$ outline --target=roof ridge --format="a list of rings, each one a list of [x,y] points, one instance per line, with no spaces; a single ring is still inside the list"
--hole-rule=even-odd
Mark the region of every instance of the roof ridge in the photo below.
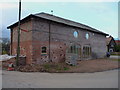
[[[42,15],[43,14],[55,17],[56,18],[63,19],[61,20],[68,22],[66,21],[73,23],[78,24],[84,27],[85,28],[89,28],[90,30],[94,30],[100,32],[101,33],[105,33],[94,28],[92,28],[92,27],[85,24],[80,23],[75,21],[64,18],[54,15],[48,13],[42,12],[41,13],[33,14],[34,15]]]
[[[64,18],[54,15],[48,13],[42,12],[41,13],[31,14],[21,20],[21,21],[26,19],[32,16],[36,16],[36,17],[45,19],[50,20],[56,22],[65,24],[71,26],[80,28],[88,30],[94,32],[102,34],[107,36],[108,34],[105,33],[94,28],[92,28],[92,27],[78,22],[74,21]],[[13,27],[11,26],[17,25],[18,22],[15,23],[7,27],[8,28]]]

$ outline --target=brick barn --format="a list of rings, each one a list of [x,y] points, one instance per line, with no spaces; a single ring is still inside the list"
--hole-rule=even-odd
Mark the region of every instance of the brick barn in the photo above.
[[[106,36],[109,35],[100,31],[90,27],[86,25],[81,24],[77,22],[72,21],[59,17],[50,14],[44,13],[39,13],[37,14],[31,14],[23,19],[22,18],[21,22],[20,43],[20,55],[22,55],[26,56],[26,63],[28,64],[35,63],[39,64],[50,61],[55,62],[61,62],[65,60],[67,53],[75,54],[78,55],[78,60],[85,60],[97,58],[103,58],[105,55],[107,51],[106,40]],[[11,55],[16,55],[17,45],[17,36],[18,22],[17,22],[13,24],[7,27],[7,28],[11,30],[11,52],[10,50]]]

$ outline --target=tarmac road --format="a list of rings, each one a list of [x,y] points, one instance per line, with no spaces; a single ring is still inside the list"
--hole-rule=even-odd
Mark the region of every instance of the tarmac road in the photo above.
[[[118,88],[118,70],[113,70],[109,71],[100,72],[92,73],[38,73],[40,72],[32,73],[27,73],[12,71],[3,71],[2,74],[2,87],[5,88]]]

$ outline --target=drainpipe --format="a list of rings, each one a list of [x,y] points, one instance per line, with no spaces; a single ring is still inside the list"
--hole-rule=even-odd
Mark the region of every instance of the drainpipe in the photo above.
[[[50,53],[51,49],[50,50],[51,38],[50,40],[51,36],[51,21],[49,21],[49,61],[52,62]]]
[[[12,51],[13,47],[12,48],[13,44],[12,46],[13,40],[13,30],[11,28],[11,35],[10,39],[11,37],[10,44],[10,55],[12,55]]]

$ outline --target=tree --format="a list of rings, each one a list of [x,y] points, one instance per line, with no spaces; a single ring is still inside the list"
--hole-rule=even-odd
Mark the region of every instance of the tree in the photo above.
[[[120,45],[116,45],[115,47],[115,51],[118,52],[120,52]]]
[[[7,38],[2,38],[0,43],[0,47],[2,47],[2,54],[10,54],[10,40]]]

